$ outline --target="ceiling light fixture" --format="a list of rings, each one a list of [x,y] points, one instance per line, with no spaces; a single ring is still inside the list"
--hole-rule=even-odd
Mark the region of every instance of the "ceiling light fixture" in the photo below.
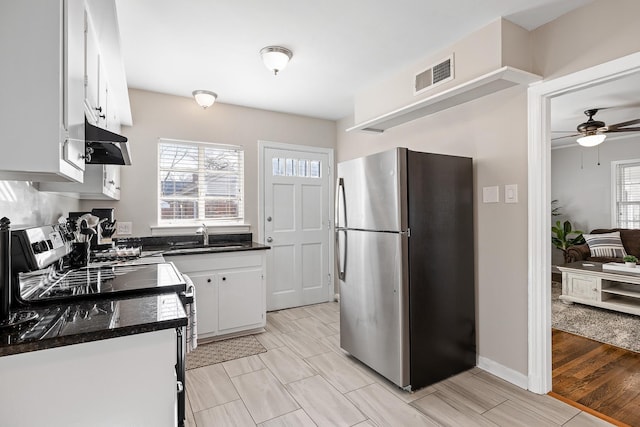
[[[213,105],[216,100],[218,95],[213,92],[205,90],[196,90],[192,92],[192,94],[198,104],[205,109]]]
[[[600,144],[606,139],[606,135],[604,134],[597,134],[593,133],[595,134],[589,134],[585,136],[583,136],[577,139],[578,144],[585,147],[591,147],[596,146]]]
[[[260,54],[265,65],[268,69],[274,72],[274,75],[277,75],[279,71],[285,68],[288,63],[292,57],[293,54],[292,51],[286,48],[278,46],[268,46],[260,49]]]

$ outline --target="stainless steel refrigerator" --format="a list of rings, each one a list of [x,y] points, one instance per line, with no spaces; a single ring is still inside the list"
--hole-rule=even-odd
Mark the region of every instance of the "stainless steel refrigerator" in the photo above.
[[[405,148],[397,148],[369,156],[339,163],[336,198],[336,246],[340,285],[340,344],[343,349],[400,387],[414,390],[474,367],[476,363],[473,209],[473,183],[472,160],[468,158],[410,151]]]

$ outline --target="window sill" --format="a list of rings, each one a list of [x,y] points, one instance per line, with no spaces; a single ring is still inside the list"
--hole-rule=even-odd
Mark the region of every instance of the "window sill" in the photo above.
[[[193,234],[202,226],[202,222],[195,224],[162,224],[150,225],[151,233],[152,236],[183,234]],[[207,224],[207,229],[210,234],[248,233],[250,232],[251,226],[250,224],[242,223],[229,223],[227,224]]]

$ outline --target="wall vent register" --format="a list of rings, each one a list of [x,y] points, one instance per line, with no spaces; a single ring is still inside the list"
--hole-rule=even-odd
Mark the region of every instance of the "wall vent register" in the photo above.
[[[414,95],[417,95],[428,89],[451,80],[454,78],[454,56],[452,53],[450,56],[436,64],[416,74],[414,81]]]

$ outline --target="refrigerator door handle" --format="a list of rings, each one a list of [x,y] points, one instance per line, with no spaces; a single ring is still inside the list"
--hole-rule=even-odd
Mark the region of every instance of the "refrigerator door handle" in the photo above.
[[[338,276],[340,280],[344,280],[346,276],[347,250],[347,230],[336,230],[336,248],[337,254],[336,259],[338,272]],[[342,246],[340,243],[340,235],[344,236]]]
[[[344,178],[338,178],[337,182],[336,197],[335,210],[335,214],[334,223],[336,228],[346,228],[346,198],[344,188]],[[340,219],[340,209],[341,203],[343,208],[343,215],[345,223],[343,225]]]

